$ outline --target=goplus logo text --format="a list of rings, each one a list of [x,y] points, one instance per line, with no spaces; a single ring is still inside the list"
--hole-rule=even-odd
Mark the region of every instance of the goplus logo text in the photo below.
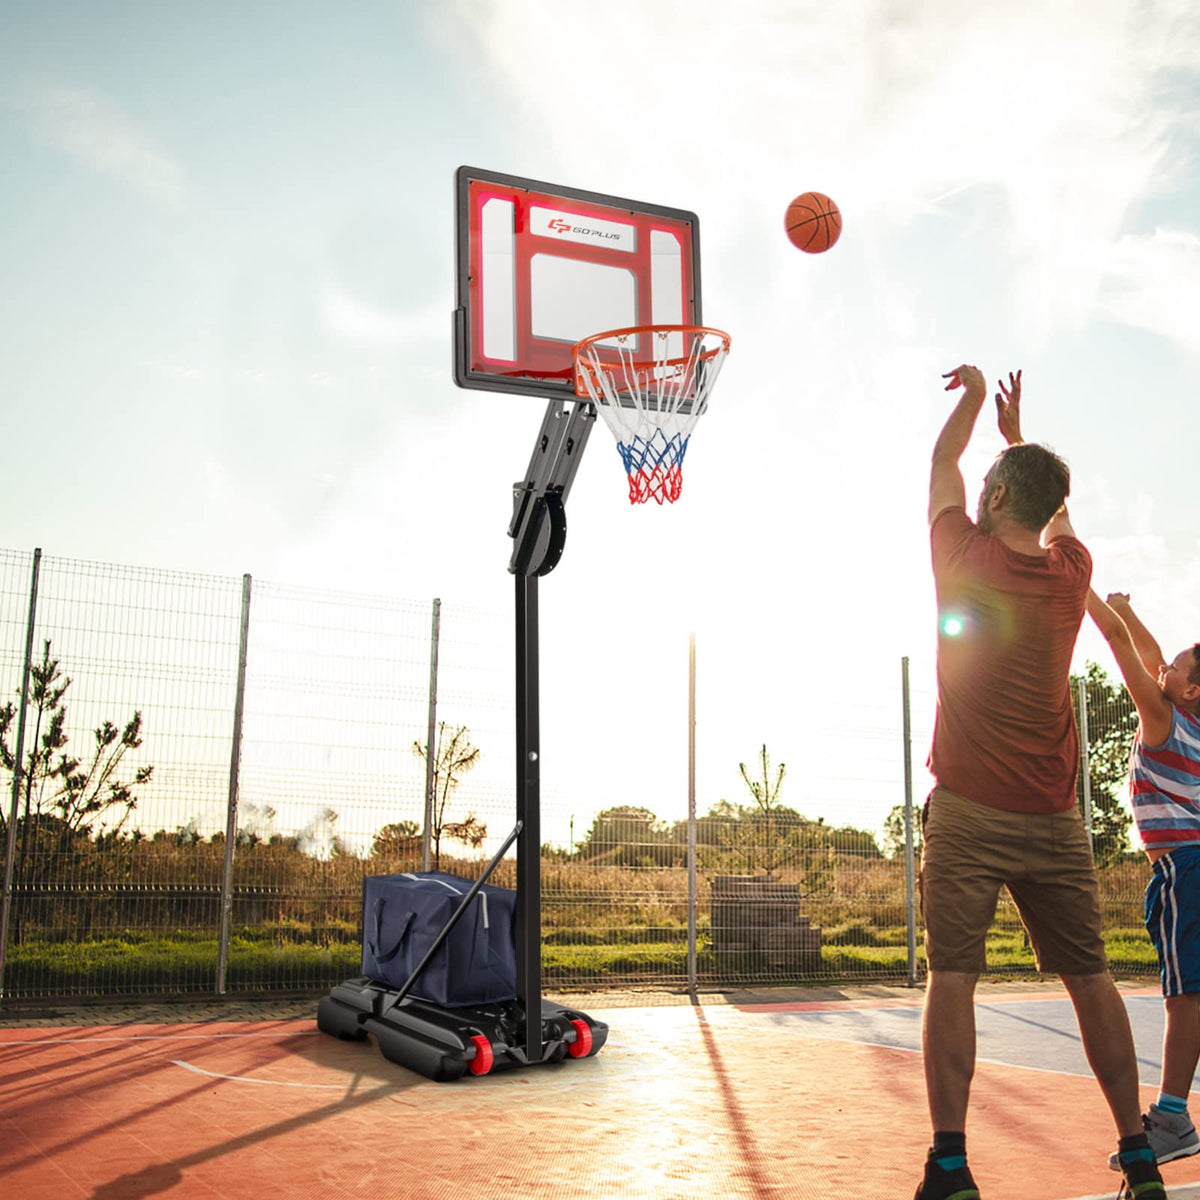
[[[636,251],[637,231],[635,226],[620,222],[613,222],[592,218],[581,218],[572,213],[533,206],[530,210],[530,232],[539,236],[590,245],[603,245],[607,250]]]
[[[621,233],[579,226],[573,226],[568,222],[555,218],[549,222],[548,229],[561,234],[572,233],[583,236],[611,240],[620,240]]]

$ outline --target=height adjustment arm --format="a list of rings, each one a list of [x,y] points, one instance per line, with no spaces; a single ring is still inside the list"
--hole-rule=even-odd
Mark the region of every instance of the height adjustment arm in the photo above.
[[[515,541],[509,568],[511,573],[528,576],[548,574],[557,564],[565,547],[566,529],[565,502],[578,467],[579,460],[596,418],[595,408],[586,400],[567,403],[552,399],[548,404],[524,480],[513,485],[513,515],[507,532]]]

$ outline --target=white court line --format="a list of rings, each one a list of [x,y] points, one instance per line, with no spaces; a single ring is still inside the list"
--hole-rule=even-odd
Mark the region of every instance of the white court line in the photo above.
[[[90,1043],[212,1039],[242,1039],[265,1038],[280,1039],[280,1031],[257,1033],[214,1033],[199,1030],[189,1033],[144,1035],[131,1035],[123,1037],[105,1036],[87,1036],[71,1038],[47,1038],[22,1040],[0,1039],[0,1054],[6,1046],[52,1045],[66,1045]],[[318,1030],[299,1030],[281,1035],[288,1038],[302,1036],[317,1036]]]
[[[840,1015],[849,1012],[888,1012],[920,1010],[924,1001],[914,998],[876,1003],[869,1002],[860,1007],[856,1001],[824,1002],[828,1007],[779,1007],[773,1002],[765,1006],[754,1002],[714,1006],[717,1011],[728,1008],[748,1016],[771,1015]],[[984,1008],[1002,1005],[1037,1004],[1041,1003],[1070,1001],[1069,994],[1063,992],[1042,994],[1036,993],[989,997],[985,999],[976,998],[975,1007]],[[1162,1000],[1162,995],[1158,988],[1120,992],[1123,1000]],[[785,1006],[791,1002],[778,1002]],[[634,1009],[629,1011],[647,1011]]]
[[[809,1034],[800,1034],[810,1040],[831,1042],[897,1051],[921,1056],[922,1050],[918,1048],[846,1038],[838,1038]],[[1095,1078],[1090,1072],[1078,1072],[1031,1066],[979,1057],[976,1062],[1005,1068],[1077,1078]],[[1080,1200],[1089,1200],[1089,1198],[1080,1198]],[[1196,1200],[1200,1200],[1199,1193]]]
[[[172,1064],[203,1076],[232,1081],[273,1086],[287,1086],[299,1088],[347,1091],[346,1085],[325,1085],[313,1083],[278,1081],[217,1073],[199,1067],[182,1060],[171,1060]]]

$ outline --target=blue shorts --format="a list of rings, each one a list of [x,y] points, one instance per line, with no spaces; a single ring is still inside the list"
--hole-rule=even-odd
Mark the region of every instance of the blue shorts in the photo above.
[[[1153,876],[1145,891],[1145,925],[1157,952],[1160,964],[1163,996],[1167,997],[1200,991],[1200,844],[1174,848],[1153,863]]]

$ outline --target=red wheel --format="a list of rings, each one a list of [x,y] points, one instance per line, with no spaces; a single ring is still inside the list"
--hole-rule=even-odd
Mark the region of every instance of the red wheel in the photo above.
[[[468,1064],[468,1069],[472,1074],[483,1075],[489,1072],[493,1066],[494,1058],[492,1048],[488,1039],[481,1035],[473,1035],[471,1039],[475,1047],[475,1054]]]
[[[568,1053],[573,1057],[582,1057],[589,1054],[593,1044],[591,1028],[586,1022],[580,1019],[572,1019],[570,1023],[576,1031],[576,1037],[574,1042],[568,1044]]]

